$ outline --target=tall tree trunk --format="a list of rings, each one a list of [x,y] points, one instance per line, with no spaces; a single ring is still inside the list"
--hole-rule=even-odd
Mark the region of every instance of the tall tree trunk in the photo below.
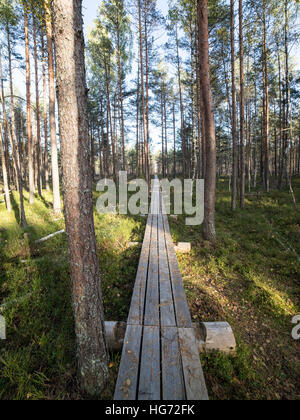
[[[269,94],[268,71],[268,49],[267,42],[266,19],[266,0],[263,0],[263,32],[264,36],[263,47],[263,77],[264,99],[264,105],[265,103],[264,112],[264,163],[263,161],[264,167],[264,191],[269,192],[270,183],[269,162],[269,137],[270,133],[269,122],[269,116],[270,112],[269,107]]]
[[[290,88],[289,71],[289,67],[288,36],[288,29],[289,25],[288,20],[288,0],[285,0],[285,10],[284,15],[285,13],[284,33],[285,55],[285,101],[286,105],[285,118],[285,133],[284,138],[285,136],[284,149],[284,169],[286,180],[287,187],[289,183],[288,153],[290,134]]]
[[[30,62],[29,35],[28,30],[28,12],[26,4],[24,4],[24,22],[25,44],[26,68],[26,86],[27,108],[27,126],[28,148],[29,184],[29,192],[30,194],[29,199],[29,203],[33,204],[34,202],[35,184],[34,179],[34,166],[33,157],[34,153],[33,146],[32,129],[31,106],[31,85]]]
[[[163,84],[161,87],[161,118],[162,136],[162,174],[164,179],[166,174],[165,163],[165,136],[164,123],[165,125],[164,115],[163,96]]]
[[[7,170],[5,156],[4,149],[3,134],[3,130],[2,123],[0,123],[0,149],[1,155],[2,171],[4,187],[5,198],[7,211],[10,212],[12,211],[12,207],[11,204],[9,187],[8,180]]]
[[[284,125],[282,119],[282,87],[281,66],[281,60],[280,55],[279,42],[277,42],[277,46],[278,74],[278,81],[279,103],[279,155],[279,166],[278,170],[279,174],[278,181],[278,188],[280,189],[282,185],[282,180],[283,170],[282,172],[283,164],[282,158],[283,154],[283,127]]]
[[[0,49],[0,80],[1,84],[0,93],[0,103],[2,104],[2,108],[4,125],[8,134],[8,136],[12,152],[13,161],[16,171],[16,175],[18,182],[19,189],[20,207],[20,222],[23,227],[27,227],[27,222],[25,214],[24,206],[23,189],[23,182],[21,173],[20,168],[20,163],[18,154],[15,142],[12,134],[12,130],[9,126],[6,110],[4,96],[4,91],[2,63],[2,59],[1,48]],[[1,132],[2,134],[2,129]]]
[[[44,174],[46,191],[50,191],[49,178],[49,168],[48,147],[48,124],[47,101],[47,96],[46,73],[46,63],[45,52],[44,35],[41,30],[41,42],[42,58],[43,80],[43,113],[44,135]]]
[[[138,0],[138,4],[139,24],[139,45],[140,53],[141,83],[142,108],[143,124],[143,138],[144,154],[146,151],[145,149],[147,140],[146,135],[146,119],[145,100],[145,96],[144,75],[144,66],[143,47],[143,43],[142,22],[142,11],[141,0]],[[147,180],[149,179],[147,171],[147,162],[145,166],[146,173],[145,173]]]
[[[235,61],[235,9],[234,5],[236,0],[231,0],[231,66],[232,88],[232,139],[233,157],[232,180],[232,200],[231,207],[234,212],[237,206],[238,178],[238,153],[237,130],[237,119],[236,86]]]
[[[36,150],[37,172],[37,178],[38,192],[41,197],[42,194],[42,183],[41,164],[42,160],[41,155],[41,133],[40,110],[39,86],[38,58],[37,45],[36,20],[35,15],[33,18],[33,29],[34,49],[35,71],[35,76],[36,98],[36,123],[37,127]]]
[[[58,159],[57,136],[56,130],[55,109],[55,87],[54,64],[53,48],[52,33],[51,16],[48,3],[48,0],[44,0],[46,31],[47,38],[48,60],[49,86],[49,110],[50,130],[51,152],[52,175],[53,195],[53,209],[55,214],[58,215],[61,213],[60,188],[59,175]]]
[[[183,178],[185,178],[186,170],[186,153],[185,132],[184,110],[183,99],[182,84],[181,73],[180,58],[179,47],[179,43],[178,26],[176,22],[176,53],[177,69],[178,85],[179,93],[180,105],[181,125],[181,129],[182,151],[182,162]]]
[[[239,0],[239,31],[240,53],[240,135],[241,157],[241,165],[240,188],[240,204],[241,208],[245,208],[245,90],[244,83],[245,85],[244,66],[244,50],[243,27],[243,0]]]
[[[207,0],[197,0],[198,10],[198,14],[200,58],[201,66],[200,70],[201,84],[201,88],[204,106],[206,141],[206,152],[207,156],[205,180],[205,215],[203,229],[203,235],[205,240],[213,241],[216,237],[215,222],[216,181],[216,140],[214,115],[212,94],[210,78],[209,50],[208,27],[208,21]]]
[[[140,69],[139,56],[138,59],[138,67],[137,84],[137,88],[136,109],[136,158],[136,173],[137,179],[140,175],[140,152],[139,131],[139,122],[140,118],[139,114],[140,106]]]
[[[17,148],[16,136],[16,133],[15,128],[16,130],[15,117],[14,96],[13,81],[12,60],[11,38],[9,24],[7,23],[6,27],[7,39],[7,43],[9,70],[9,76],[10,94],[11,116],[11,130],[13,141]],[[16,182],[17,188],[19,191],[19,186],[17,173],[17,169],[14,164],[14,169],[16,176]]]
[[[145,11],[145,59],[146,81],[146,155],[147,173],[147,177],[148,183],[150,186],[150,134],[149,113],[149,66],[148,35],[147,16],[146,9]]]
[[[197,120],[198,130],[198,160],[197,177],[200,178],[202,174],[201,175],[202,165],[202,145],[201,120],[202,117],[201,112],[201,93],[200,72],[200,67],[199,46],[199,31],[198,26],[197,24],[196,32],[195,37],[196,35],[196,74],[197,82],[196,80],[197,88],[197,116],[198,122]]]
[[[91,159],[92,177],[93,182],[95,179],[95,146],[94,129],[94,123],[92,120],[91,125],[90,139],[91,143]]]
[[[174,97],[173,104],[173,135],[174,145],[173,162],[173,174],[175,180],[177,172],[176,163],[176,120],[175,103],[175,99]]]
[[[126,167],[126,159],[125,140],[125,134],[124,115],[123,94],[123,73],[122,69],[121,52],[120,40],[120,36],[118,33],[118,66],[119,88],[119,99],[121,114],[121,131],[122,153],[122,170],[125,171]]]
[[[99,395],[104,389],[108,376],[108,356],[105,338],[104,316],[103,309],[99,266],[95,235],[93,211],[92,186],[90,160],[90,146],[88,140],[88,113],[82,18],[82,0],[52,0],[54,34],[56,58],[56,73],[63,169],[63,184],[66,226],[68,238],[69,254],[73,295],[73,303],[76,331],[80,380],[83,390],[92,395]]]
[[[168,136],[167,117],[167,113],[166,96],[166,92],[164,95],[163,106],[164,118],[165,136],[165,175],[168,176]]]

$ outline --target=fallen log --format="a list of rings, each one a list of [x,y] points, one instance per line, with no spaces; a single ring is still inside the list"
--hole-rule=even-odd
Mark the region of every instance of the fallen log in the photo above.
[[[61,234],[65,233],[65,230],[61,230],[61,231],[56,232],[47,236],[36,241],[35,240],[35,244],[37,244],[45,242],[54,237]]]

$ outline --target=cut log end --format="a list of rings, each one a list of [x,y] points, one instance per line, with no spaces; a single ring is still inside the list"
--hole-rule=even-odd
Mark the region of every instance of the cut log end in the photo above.
[[[204,352],[219,351],[226,354],[230,355],[234,355],[236,352],[236,342],[233,331],[230,325],[226,322],[205,322],[198,324],[194,324],[194,328],[199,349],[200,352]]]
[[[175,250],[177,253],[181,253],[185,254],[190,253],[192,249],[191,244],[192,243],[185,243],[181,242],[176,245],[175,246]]]

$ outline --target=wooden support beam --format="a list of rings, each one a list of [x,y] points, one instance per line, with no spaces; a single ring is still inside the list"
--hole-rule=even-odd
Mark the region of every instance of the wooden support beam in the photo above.
[[[184,253],[182,254],[190,253],[192,248],[191,247],[191,243],[189,243],[179,242],[178,244],[174,246],[177,253]]]
[[[199,353],[214,351],[218,351],[230,355],[234,355],[236,351],[236,341],[231,326],[226,322],[217,322],[215,323],[205,323],[193,324],[193,328],[195,333],[196,343]],[[126,329],[127,326],[126,322],[105,322],[106,336],[109,349],[113,351],[121,351],[123,346]]]

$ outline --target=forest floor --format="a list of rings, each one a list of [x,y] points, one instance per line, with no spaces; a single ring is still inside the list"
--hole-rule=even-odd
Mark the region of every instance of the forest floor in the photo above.
[[[178,256],[192,316],[194,321],[226,321],[230,323],[237,339],[238,346],[236,358],[216,353],[201,356],[211,399],[300,399],[300,342],[292,339],[292,317],[300,313],[300,212],[295,211],[288,191],[273,191],[269,194],[255,193],[247,195],[246,209],[232,214],[227,180],[219,180],[217,201],[217,241],[213,246],[201,240],[201,227],[186,227],[183,216],[170,223],[174,242],[192,242],[192,253]],[[56,219],[51,212],[51,194],[44,192],[43,199],[37,197],[34,205],[29,207],[26,194],[26,209],[29,226],[25,231],[18,226],[17,193],[12,194],[14,211],[9,215],[5,210],[5,204],[0,202],[0,305],[7,304],[3,312],[7,325],[7,341],[0,341],[0,399],[84,399],[76,380],[75,341],[71,302],[66,236],[62,234],[42,244],[35,244],[35,240],[65,228],[63,218]],[[129,308],[140,252],[140,247],[127,248],[128,241],[142,242],[146,221],[142,218],[95,214],[96,235],[102,274],[105,320],[126,320]],[[120,354],[111,354],[110,383],[102,399],[112,399],[120,358]],[[296,199],[300,207],[300,179],[293,180]]]

